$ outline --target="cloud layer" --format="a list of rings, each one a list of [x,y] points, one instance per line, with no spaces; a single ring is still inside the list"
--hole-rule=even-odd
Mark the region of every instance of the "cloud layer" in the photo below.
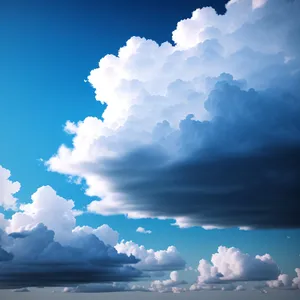
[[[68,121],[65,127],[66,132],[73,136],[73,147],[61,146],[58,151],[47,163],[50,170],[85,179],[87,186],[86,195],[100,197],[88,206],[89,210],[103,215],[124,214],[133,218],[151,217],[176,219],[176,224],[182,227],[201,226],[208,228],[218,227],[283,228],[300,226],[298,199],[300,195],[298,184],[300,177],[300,144],[299,57],[300,43],[299,38],[300,22],[298,17],[299,1],[272,0],[266,1],[241,0],[228,2],[226,15],[217,15],[213,9],[208,7],[194,11],[191,18],[179,22],[173,34],[174,45],[167,42],[159,45],[154,41],[134,36],[119,51],[118,56],[108,55],[101,59],[98,68],[92,71],[88,79],[95,90],[97,100],[107,105],[101,119],[90,117],[76,123]]]

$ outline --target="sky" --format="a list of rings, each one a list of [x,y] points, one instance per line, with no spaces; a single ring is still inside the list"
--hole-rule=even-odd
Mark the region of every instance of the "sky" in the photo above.
[[[2,1],[0,5],[1,71],[0,156],[0,295],[18,298],[24,293],[11,294],[11,290],[23,292],[32,300],[46,294],[48,298],[66,298],[78,293],[104,293],[108,297],[118,297],[119,293],[127,297],[154,297],[159,292],[164,297],[197,297],[197,292],[214,294],[215,298],[242,297],[249,299],[260,297],[298,297],[300,286],[300,214],[299,197],[300,161],[299,154],[300,138],[299,59],[300,41],[299,2],[284,0],[241,0],[221,1],[116,1]]]

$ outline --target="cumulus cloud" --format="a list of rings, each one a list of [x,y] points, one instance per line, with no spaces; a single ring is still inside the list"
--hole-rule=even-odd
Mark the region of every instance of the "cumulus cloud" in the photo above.
[[[72,229],[75,227],[76,221],[73,210],[74,206],[73,200],[67,200],[57,194],[53,188],[49,186],[42,186],[31,196],[32,201],[31,203],[20,205],[20,211],[15,213],[9,222],[8,232],[15,232],[24,230],[28,230],[36,226],[37,224],[42,223],[49,229],[55,231],[55,240],[65,244],[71,237]]]
[[[229,248],[222,246],[220,246],[217,253],[213,254],[211,258],[211,263],[203,259],[200,260],[198,268],[199,274],[197,282],[195,286],[201,288],[202,285],[211,284],[217,284],[228,283],[238,281],[256,281],[273,280],[277,278],[280,273],[278,266],[269,254],[266,254],[262,256],[257,255],[254,257],[242,252],[238,249],[233,247]]]
[[[273,289],[300,289],[300,268],[296,268],[295,271],[297,275],[298,276],[292,279],[291,279],[289,275],[285,274],[280,274],[276,280],[267,281],[265,285]]]
[[[14,211],[17,207],[16,204],[17,198],[13,195],[15,194],[19,191],[21,187],[20,183],[16,181],[14,182],[9,179],[11,176],[11,172],[0,165],[0,206],[1,206],[5,209],[14,209]],[[0,227],[1,225],[1,215],[0,217]]]
[[[73,229],[73,233],[76,234],[84,234],[88,233],[89,234],[93,234],[96,236],[106,244],[113,246],[114,246],[118,243],[119,237],[119,233],[106,224],[103,224],[97,228],[93,228],[89,226],[81,226],[83,227],[77,226],[77,227]]]
[[[187,282],[179,279],[179,275],[178,271],[172,271],[170,274],[170,279],[162,280],[163,281],[157,280],[153,281],[150,286],[150,290],[152,291],[161,292],[166,292],[171,291],[174,293],[178,293],[182,291],[178,286],[180,285],[187,284]]]
[[[138,227],[136,230],[136,232],[147,234],[151,234],[153,232],[150,230],[146,230],[146,229],[142,227]]]
[[[124,214],[133,218],[172,218],[180,227],[201,226],[208,228],[236,227],[249,228],[300,227],[298,202],[300,193],[298,182],[300,177],[299,136],[300,127],[299,74],[300,64],[299,55],[300,45],[299,36],[300,22],[298,16],[300,5],[299,1],[274,0],[270,1],[233,0],[228,3],[226,15],[217,15],[213,9],[208,7],[194,11],[191,18],[180,21],[173,33],[173,45],[167,42],[159,45],[154,41],[138,37],[131,37],[116,56],[108,55],[100,60],[99,67],[91,72],[88,81],[94,87],[97,100],[106,105],[102,118],[90,117],[78,122],[67,121],[65,131],[74,137],[72,148],[62,145],[54,156],[46,162],[50,170],[86,180],[86,195],[100,197],[88,206],[89,210],[103,215]]]
[[[298,287],[296,288],[300,289],[300,268],[296,268],[295,271],[297,275],[298,276],[294,278],[293,281],[293,286]]]
[[[146,249],[143,245],[139,245],[131,241],[125,241],[123,240],[115,246],[118,253],[123,253],[128,255],[132,255],[140,260],[135,266],[135,268],[145,271],[162,271],[179,270],[185,268],[185,262],[178,251],[175,246],[170,246],[165,250],[160,250],[156,251],[152,249]]]
[[[115,248],[105,244],[94,235],[90,234],[74,236],[69,242],[69,246],[64,246],[54,240],[54,232],[48,229],[44,225],[40,224],[30,230],[12,233],[8,236],[3,232],[1,233],[0,256],[0,288],[12,288],[54,286],[60,286],[68,284],[118,282],[134,280],[142,275],[140,271],[131,266],[139,261],[133,256],[127,256],[126,254],[118,253]],[[6,237],[6,242],[3,242],[3,236]]]

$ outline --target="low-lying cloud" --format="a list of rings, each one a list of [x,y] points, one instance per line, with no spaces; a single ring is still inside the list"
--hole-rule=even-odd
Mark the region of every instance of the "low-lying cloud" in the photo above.
[[[54,241],[54,232],[47,229],[44,225],[40,224],[31,230],[15,233],[11,233],[8,237],[5,232],[1,232],[0,263],[0,288],[20,288],[25,287],[64,286],[68,284],[90,283],[97,282],[132,281],[142,276],[142,272],[130,266],[139,261],[133,256],[129,256],[117,252],[115,248],[106,245],[94,235],[87,235],[78,237],[74,236],[68,246],[64,246],[59,243]]]

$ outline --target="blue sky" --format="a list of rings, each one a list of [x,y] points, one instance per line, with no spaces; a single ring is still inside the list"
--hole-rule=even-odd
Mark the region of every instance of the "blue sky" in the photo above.
[[[288,148],[293,141],[298,147],[299,123],[296,118],[299,106],[290,107],[290,101],[273,96],[274,83],[281,79],[283,92],[288,92],[296,99],[298,77],[291,72],[298,67],[297,50],[300,44],[298,40],[288,40],[299,26],[292,15],[288,34],[279,26],[278,33],[287,35],[287,46],[283,46],[271,37],[269,42],[279,47],[278,53],[269,53],[266,45],[259,48],[261,41],[253,28],[248,31],[250,43],[245,42],[237,29],[234,38],[259,53],[267,53],[265,57],[249,55],[242,49],[236,56],[237,67],[214,72],[214,64],[219,65],[219,46],[202,38],[199,32],[197,38],[189,37],[189,33],[201,26],[201,20],[190,28],[188,23],[184,23],[177,38],[172,35],[178,21],[189,18],[195,9],[211,4],[219,13],[224,12],[225,1],[152,1],[147,3],[140,1],[50,1],[12,1],[1,2],[0,19],[1,46],[0,50],[1,80],[0,138],[2,146],[0,152],[0,165],[11,172],[9,180],[21,182],[21,190],[15,194],[20,204],[31,203],[31,196],[41,186],[50,185],[62,198],[74,200],[75,209],[86,211],[76,218],[76,225],[96,228],[106,223],[120,234],[119,240],[132,241],[149,249],[160,250],[174,244],[188,265],[196,269],[201,258],[209,260],[219,246],[235,247],[252,256],[269,253],[284,273],[294,276],[294,269],[300,266],[300,237],[297,198],[299,191],[293,184],[299,177],[293,177],[287,185],[270,196],[271,187],[264,181],[266,192],[261,191],[262,185],[258,185],[258,190],[240,194],[245,200],[241,206],[235,201],[230,213],[226,214],[226,192],[223,197],[225,203],[217,201],[218,211],[210,207],[211,218],[203,225],[194,211],[198,204],[193,202],[193,182],[188,178],[203,178],[188,167],[191,163],[204,169],[207,175],[205,189],[223,189],[223,182],[231,181],[240,186],[260,175],[253,170],[270,159],[282,162],[291,169],[279,167],[275,170],[267,166],[274,181],[272,186],[276,186],[277,171],[281,174],[278,186],[284,185],[287,174],[297,175],[298,159],[293,166],[291,156],[281,156],[274,150]],[[144,37],[160,44],[167,41],[178,46],[187,56],[191,55],[188,49],[198,49],[205,63],[209,62],[207,75],[199,71],[199,75],[217,82],[212,92],[205,95],[207,101],[205,107],[212,117],[229,120],[233,113],[234,123],[213,123],[209,132],[202,129],[205,140],[196,141],[191,136],[197,136],[197,122],[211,122],[204,116],[198,117],[200,107],[187,108],[187,113],[180,119],[184,133],[178,143],[184,146],[177,152],[181,159],[167,151],[175,163],[160,174],[160,169],[155,169],[161,162],[160,152],[153,148],[148,148],[156,154],[151,156],[145,146],[136,142],[137,148],[125,148],[118,155],[116,162],[108,160],[101,163],[96,158],[89,166],[83,165],[79,160],[66,167],[57,153],[59,147],[63,144],[72,149],[72,137],[64,131],[65,123],[69,120],[76,123],[90,116],[101,119],[106,106],[95,100],[95,92],[105,95],[106,90],[98,82],[102,74],[87,78],[92,70],[99,68],[98,63],[107,54],[118,55],[119,48],[124,46],[132,36]],[[96,193],[101,181],[89,183],[90,175],[95,167],[103,177],[114,184],[115,191],[124,193],[129,198],[124,201],[124,210],[107,205],[98,210],[89,208],[89,204],[102,198],[102,192]],[[235,160],[231,164],[238,167],[226,174],[227,168],[226,162],[221,161],[219,167],[204,164],[191,152],[200,148],[205,158],[210,156],[206,149],[222,149],[222,153],[216,152],[218,158],[247,157],[243,164],[243,172]],[[148,89],[147,81],[156,86],[155,76],[143,74],[144,57],[153,50],[150,46],[145,52],[140,63],[133,61],[125,71],[132,72],[135,81],[141,73],[144,89]],[[175,74],[172,97],[186,97],[188,92],[180,86],[179,80],[189,82],[188,75]],[[253,99],[257,102],[249,106],[249,102],[228,112],[225,99]],[[247,80],[247,88],[229,78],[229,89],[218,76],[229,70],[233,75],[234,80]],[[181,57],[171,60],[171,68],[164,74],[162,70],[156,75],[161,82],[172,73]],[[259,162],[251,160],[258,144],[263,149],[267,149],[267,155]],[[280,50],[292,55],[291,64],[280,65]],[[155,120],[157,104],[147,111],[148,105],[143,108],[147,119],[150,114],[157,124],[164,119]],[[16,211],[1,207],[0,201],[0,211],[8,221]],[[286,191],[286,206],[266,201],[266,207],[261,203],[266,199],[273,199],[275,203],[282,203],[281,192]],[[126,213],[134,213],[163,218],[127,218]],[[68,179],[69,174],[83,178],[83,184],[74,184]],[[274,8],[268,3],[257,9],[264,13],[273,12]],[[189,228],[179,224],[177,216],[188,218]],[[135,178],[135,174],[142,174],[139,179],[148,184],[140,185],[138,180],[131,183],[127,178]],[[226,227],[234,228],[206,230],[200,226],[207,225]],[[253,111],[256,119],[250,124],[240,118],[240,113],[246,120]],[[190,60],[192,64],[187,66],[182,62],[186,74],[199,62]],[[151,234],[136,233],[137,226],[152,230]],[[221,133],[223,128],[228,131],[225,135],[234,137],[221,145],[224,137]],[[54,156],[59,158],[58,164],[49,163],[47,168],[44,163]],[[276,123],[284,124],[282,137],[269,134],[273,129],[279,134],[282,128]],[[184,275],[191,283],[197,279],[194,272]],[[256,230],[241,230],[237,228],[260,224]],[[217,21],[211,20],[208,13],[208,25],[223,27]],[[245,214],[245,220],[233,221],[238,213]],[[193,89],[198,76],[193,77],[187,90]],[[201,99],[202,95],[196,87],[192,96]],[[165,136],[166,147],[171,149],[173,144]],[[239,16],[246,18],[242,13],[247,7],[241,4]],[[181,192],[186,189],[191,191],[183,200]],[[278,101],[270,109],[268,98]],[[249,87],[256,89],[256,96],[247,91]],[[191,113],[195,113],[195,119],[184,118]],[[269,216],[261,221],[259,212]],[[179,107],[179,112],[174,110],[173,116],[183,114]],[[278,77],[270,76],[273,67]],[[210,175],[216,179],[213,183],[208,182]],[[155,60],[160,55],[155,52],[151,58]],[[262,28],[271,36],[268,26]],[[253,123],[265,129],[260,132]],[[206,33],[213,36],[209,41],[215,41],[214,33]],[[155,90],[151,96],[155,97],[160,93]],[[276,109],[283,114],[271,114]],[[257,64],[249,63],[250,56]],[[173,226],[174,218],[180,226]],[[169,125],[175,122],[170,116]],[[169,189],[159,188],[170,184]],[[215,198],[209,198],[208,202],[213,203]],[[176,182],[182,189],[176,190]],[[225,40],[223,46],[230,48]],[[117,65],[116,71],[124,67]],[[173,177],[179,169],[180,175]],[[148,168],[145,176],[143,167]],[[127,168],[128,164],[137,168]],[[124,100],[128,95],[124,91]],[[261,111],[262,117],[255,110]]]

